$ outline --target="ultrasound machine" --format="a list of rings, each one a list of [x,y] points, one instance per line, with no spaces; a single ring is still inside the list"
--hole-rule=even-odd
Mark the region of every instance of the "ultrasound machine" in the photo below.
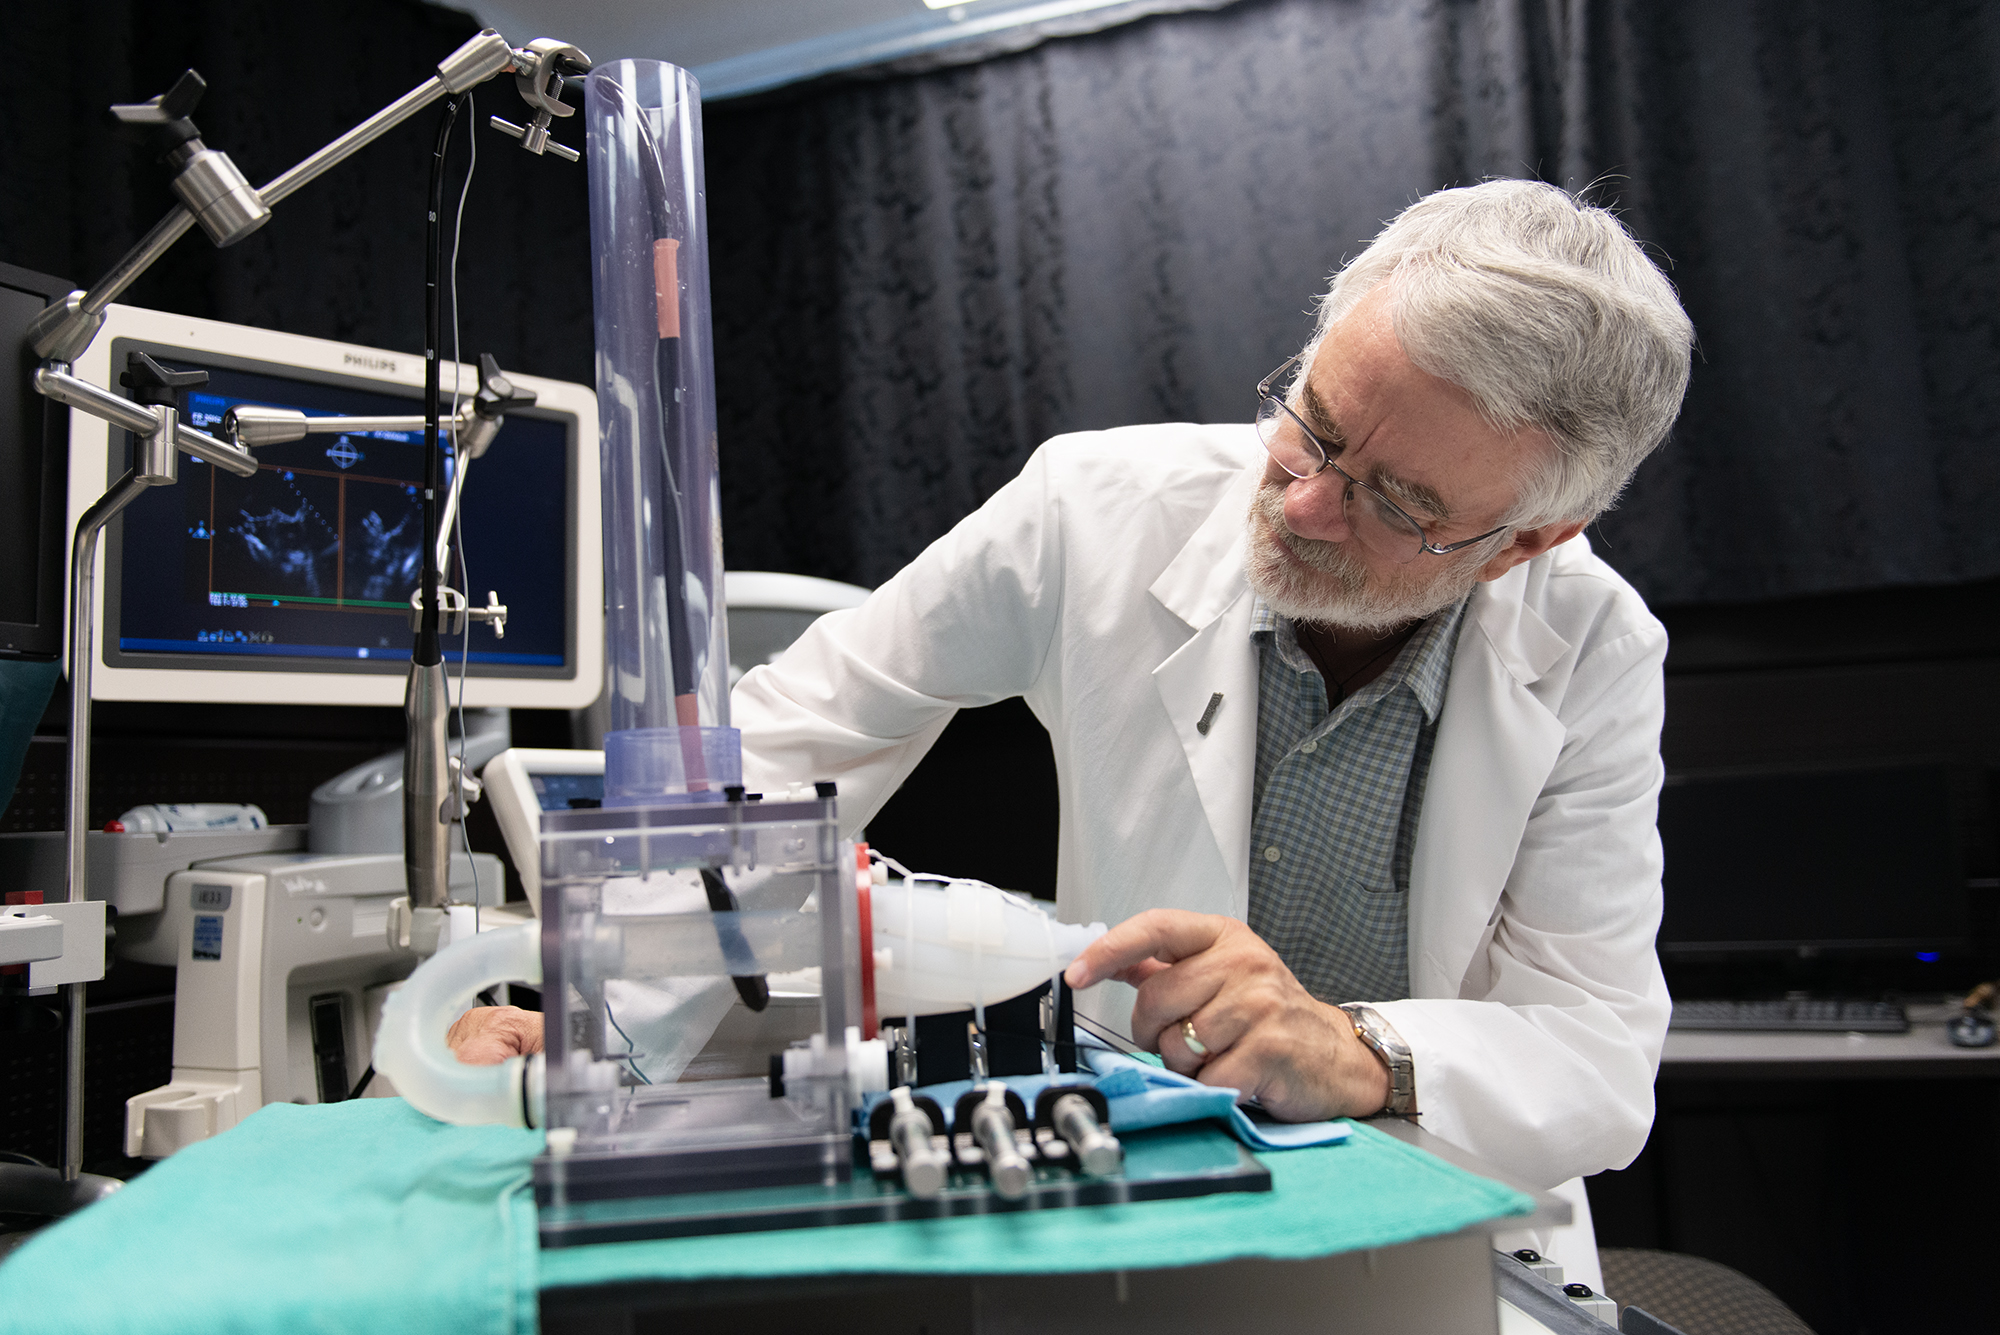
[[[406,901],[400,750],[320,785],[309,826],[146,833],[92,831],[88,836],[91,893],[115,911],[117,956],[177,968],[172,1080],[128,1101],[126,1153],[157,1158],[225,1129],[267,1102],[334,1102],[359,1092],[384,994],[415,966],[418,956],[390,936],[396,906]],[[184,460],[178,485],[144,492],[109,525],[98,569],[91,696],[99,700],[263,704],[402,705],[413,637],[410,597],[421,567],[423,430],[402,426],[318,433],[258,447],[251,476]],[[507,371],[515,399],[476,467],[467,468],[446,582],[473,603],[505,609],[446,641],[452,700],[468,723],[454,745],[470,775],[507,746],[506,708],[580,709],[596,698],[604,675],[596,402],[589,388]],[[422,412],[423,359],[409,355],[115,305],[75,373],[96,384],[115,383],[131,352],[144,352],[170,372],[204,371],[208,380],[187,393],[188,424],[220,436],[229,410],[249,405],[350,418],[390,418]],[[70,414],[69,527],[121,472],[134,447],[131,433],[82,412]],[[454,931],[522,920],[504,906],[503,864],[456,841],[449,876]],[[14,886],[62,885],[63,833],[0,835],[0,870]],[[481,385],[480,367],[457,367],[461,399]],[[454,374],[443,369],[447,408]]]

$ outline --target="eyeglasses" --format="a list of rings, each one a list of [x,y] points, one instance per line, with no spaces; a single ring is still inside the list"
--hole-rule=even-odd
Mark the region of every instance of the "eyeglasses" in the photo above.
[[[1286,361],[1256,386],[1259,397],[1256,427],[1259,438],[1277,464],[1294,477],[1306,480],[1331,467],[1343,480],[1342,509],[1344,523],[1372,553],[1402,565],[1422,554],[1448,555],[1500,534],[1510,526],[1504,525],[1472,538],[1444,545],[1430,542],[1420,522],[1379,490],[1348,473],[1336,461],[1343,449],[1320,438],[1272,389],[1299,363],[1302,353]]]

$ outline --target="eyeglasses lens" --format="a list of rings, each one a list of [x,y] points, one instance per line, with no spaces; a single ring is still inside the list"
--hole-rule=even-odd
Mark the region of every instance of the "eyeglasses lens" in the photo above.
[[[1413,561],[1421,551],[1425,541],[1423,533],[1406,517],[1373,492],[1350,481],[1343,493],[1343,518],[1350,530],[1372,551],[1383,558],[1402,564]]]
[[[1260,440],[1276,462],[1291,475],[1301,478],[1310,477],[1322,467],[1323,460],[1319,452],[1274,398],[1267,396],[1260,399],[1256,421],[1256,429]]]

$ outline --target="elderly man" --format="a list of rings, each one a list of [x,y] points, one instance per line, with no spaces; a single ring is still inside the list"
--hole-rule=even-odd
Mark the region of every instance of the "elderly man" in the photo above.
[[[1541,1185],[1627,1163],[1644,1143],[1669,1003],[1652,945],[1661,907],[1656,821],[1665,633],[1580,535],[1672,425],[1686,384],[1692,330],[1669,285],[1613,217],[1545,184],[1498,181],[1430,196],[1403,212],[1331,285],[1311,344],[1260,385],[1256,428],[1171,425],[1057,437],[1013,481],[855,610],[824,617],[778,663],[749,673],[732,697],[751,785],[804,775],[840,781],[844,819],[857,828],[893,793],[957,709],[1021,694],[1051,733],[1060,783],[1059,913],[1120,924],[1070,968],[1086,1011],[1160,1053],[1172,1068],[1239,1090],[1282,1118],[1420,1112],[1430,1129]]]
[[[896,789],[958,709],[1022,695],[1051,734],[1060,781],[1059,913],[1120,924],[1070,967],[1083,1009],[1202,1081],[1233,1087],[1281,1118],[1420,1113],[1431,1130],[1542,1186],[1630,1161],[1651,1126],[1653,1077],[1670,1005],[1652,946],[1661,908],[1656,828],[1665,633],[1580,535],[1672,425],[1687,381],[1691,329],[1667,282],[1613,217],[1545,184],[1502,180],[1432,195],[1403,212],[1331,285],[1311,344],[1259,385],[1255,427],[1168,425],[1059,437],[1038,450],[1019,476],[856,609],[823,617],[779,662],[746,675],[732,698],[751,787],[805,777],[838,779],[846,824],[858,829]]]

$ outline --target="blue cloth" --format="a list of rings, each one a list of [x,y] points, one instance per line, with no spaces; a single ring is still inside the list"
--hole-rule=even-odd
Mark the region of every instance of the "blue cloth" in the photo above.
[[[1256,1150],[1285,1150],[1337,1144],[1350,1138],[1354,1124],[1345,1120],[1286,1124],[1255,1119],[1237,1103],[1239,1090],[1205,1085],[1194,1079],[1105,1048],[1085,1048],[1084,1058],[1096,1076],[1095,1084],[1106,1096],[1114,1131],[1125,1132],[1207,1118],[1219,1119],[1245,1144]]]

